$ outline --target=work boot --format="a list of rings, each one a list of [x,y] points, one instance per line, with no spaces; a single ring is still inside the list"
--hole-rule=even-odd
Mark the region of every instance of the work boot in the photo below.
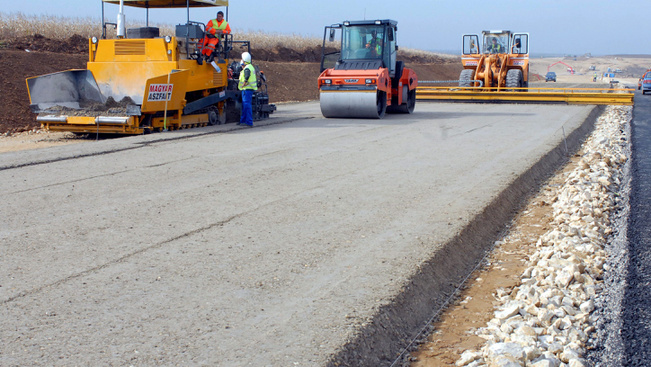
[[[214,53],[212,54],[208,57],[207,62],[209,64],[213,62],[214,60]]]
[[[197,60],[198,65],[202,65],[203,63],[203,55],[199,54],[201,55],[198,55]]]

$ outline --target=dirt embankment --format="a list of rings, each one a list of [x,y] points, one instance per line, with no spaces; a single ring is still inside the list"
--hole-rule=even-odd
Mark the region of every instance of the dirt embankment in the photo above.
[[[27,131],[39,126],[29,108],[29,100],[25,78],[71,69],[86,68],[88,39],[75,35],[63,41],[49,39],[39,35],[35,35],[4,42],[4,49],[0,49],[0,92],[4,98],[0,106],[0,133]],[[265,72],[268,80],[268,90],[271,102],[304,101],[318,99],[316,80],[320,72],[320,64],[321,50],[319,44],[302,50],[298,50],[277,46],[269,50],[263,49],[253,49],[254,62]],[[435,55],[412,55],[406,54],[398,57],[406,62],[407,66],[415,70],[420,80],[443,80],[456,79],[461,68],[459,60],[442,58]]]

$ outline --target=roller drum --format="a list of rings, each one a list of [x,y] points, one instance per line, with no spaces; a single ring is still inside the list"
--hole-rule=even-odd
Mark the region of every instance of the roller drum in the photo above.
[[[320,105],[323,116],[330,118],[371,118],[378,119],[383,117],[386,109],[386,97],[383,93],[376,90],[354,91],[327,91],[321,90],[320,95]]]

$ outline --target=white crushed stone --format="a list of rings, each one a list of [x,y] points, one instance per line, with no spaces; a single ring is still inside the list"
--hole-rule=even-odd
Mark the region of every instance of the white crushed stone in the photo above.
[[[582,146],[582,156],[576,168],[566,174],[564,185],[555,189],[552,228],[536,241],[536,252],[531,256],[521,277],[521,284],[512,290],[498,290],[496,296],[498,303],[494,318],[484,327],[478,329],[475,334],[487,340],[480,351],[464,351],[456,366],[534,366],[538,367],[587,366],[585,358],[587,344],[597,322],[595,298],[603,291],[603,277],[610,265],[606,246],[613,231],[612,222],[623,201],[618,190],[624,181],[623,170],[630,151],[627,134],[633,108],[626,106],[608,106],[596,123],[594,131]]]

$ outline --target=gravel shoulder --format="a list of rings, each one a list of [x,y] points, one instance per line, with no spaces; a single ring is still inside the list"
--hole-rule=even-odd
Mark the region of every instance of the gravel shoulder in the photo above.
[[[639,339],[627,337],[625,324],[639,318],[627,316],[627,312],[638,312],[642,307],[624,307],[629,302],[644,302],[644,297],[636,292],[635,296],[624,296],[632,287],[626,286],[629,258],[626,244],[630,174],[630,107],[609,107],[599,120],[593,133],[568,165],[553,178],[518,216],[506,236],[495,243],[496,247],[479,270],[472,275],[465,289],[434,326],[434,332],[413,358],[417,367],[453,364],[460,366],[585,366],[589,365],[606,366],[630,365],[631,361],[622,365],[624,353],[632,352],[634,366],[644,359],[643,352],[624,346]],[[642,327],[635,330],[644,337],[646,330]],[[631,261],[635,262],[638,257],[632,256]]]

